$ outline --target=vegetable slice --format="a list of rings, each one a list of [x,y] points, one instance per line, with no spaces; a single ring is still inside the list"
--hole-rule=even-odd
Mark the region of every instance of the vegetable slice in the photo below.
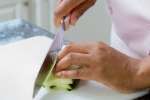
[[[40,77],[38,82],[40,86],[41,84],[45,89],[50,90],[59,90],[70,91],[76,88],[79,83],[79,80],[75,79],[64,79],[56,77],[53,73],[50,73],[51,75],[48,74],[44,82],[42,83],[43,82],[39,80],[43,80],[41,79],[45,77],[42,77],[42,76],[46,76],[44,74],[48,73],[47,72],[43,72],[45,73],[41,73],[44,75],[41,75],[41,77]],[[49,67],[53,66],[52,65],[52,64],[48,66]]]

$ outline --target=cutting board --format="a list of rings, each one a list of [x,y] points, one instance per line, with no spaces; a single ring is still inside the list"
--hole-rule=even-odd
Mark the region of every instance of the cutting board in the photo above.
[[[50,46],[52,41],[50,38],[44,37],[33,37],[35,38],[31,38],[14,43],[8,44],[9,45],[0,46],[0,99],[3,100],[32,100],[32,96],[34,84],[34,82],[37,76],[39,70],[42,64]],[[41,89],[37,96],[36,96],[35,100],[128,100],[135,97],[142,95],[144,93],[126,94],[121,94],[106,87],[100,84],[96,83],[92,81],[82,81],[77,89],[70,92],[60,91],[59,92],[53,91],[48,92],[44,89]]]

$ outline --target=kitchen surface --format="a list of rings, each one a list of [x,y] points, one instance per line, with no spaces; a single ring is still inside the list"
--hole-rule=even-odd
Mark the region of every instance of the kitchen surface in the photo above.
[[[58,30],[53,23],[53,13],[55,5],[57,0],[0,0],[0,60],[3,62],[0,62],[0,68],[3,70],[0,70],[0,80],[2,84],[0,88],[4,92],[0,92],[0,97],[3,100],[32,100],[32,96],[33,90],[35,84],[34,83],[40,69],[42,63],[54,38],[55,34]],[[108,13],[107,5],[105,0],[98,0],[96,5],[85,14],[76,25],[77,26],[73,27],[66,32],[65,33],[65,44],[71,41],[78,41],[82,42],[89,41],[103,41],[109,44],[110,42],[110,34],[111,20]],[[55,92],[57,91],[48,91],[43,88],[41,89],[34,99],[35,100],[132,100],[147,93],[146,91],[136,93],[126,94],[120,93],[116,91],[110,89],[101,84],[91,81],[81,81],[78,87],[74,90],[69,92],[63,91]],[[136,100],[149,100],[149,95],[145,96]],[[13,70],[9,70],[10,67],[14,67]],[[12,79],[14,81],[7,82]],[[24,94],[22,91],[25,91],[25,96]],[[23,69],[23,72],[19,71]]]

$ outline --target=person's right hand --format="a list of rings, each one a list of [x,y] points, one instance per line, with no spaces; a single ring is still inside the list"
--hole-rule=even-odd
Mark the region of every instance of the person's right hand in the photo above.
[[[66,16],[65,23],[68,25],[66,26],[71,25],[75,25],[75,24],[81,15],[83,15],[84,12],[89,8],[95,4],[96,0],[59,0],[56,8],[54,14],[54,22],[57,27],[60,26],[61,22],[61,19],[65,16]]]

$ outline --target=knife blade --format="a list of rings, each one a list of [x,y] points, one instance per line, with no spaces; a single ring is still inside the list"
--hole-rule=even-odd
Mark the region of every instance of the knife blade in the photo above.
[[[34,98],[41,88],[43,84],[43,82],[47,80],[48,78],[49,77],[50,77],[54,69],[57,62],[57,56],[58,52],[62,49],[63,45],[64,37],[64,31],[66,30],[65,25],[65,20],[64,22],[65,16],[62,20],[62,25],[61,29],[62,28],[60,32],[56,34],[56,35],[48,52],[43,63],[38,75],[36,79],[34,88],[33,93],[33,98]],[[43,79],[41,80],[40,81],[39,83],[39,78],[40,79]],[[51,67],[49,66],[50,64],[51,66]]]

